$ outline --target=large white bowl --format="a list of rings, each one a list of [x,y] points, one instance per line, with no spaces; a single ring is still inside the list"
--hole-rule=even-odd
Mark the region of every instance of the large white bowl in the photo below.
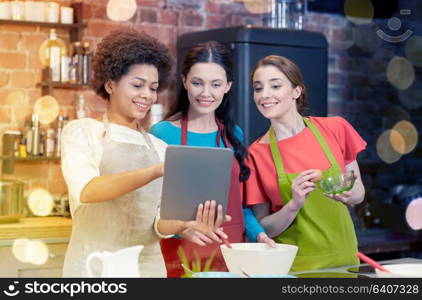
[[[220,246],[227,268],[231,272],[243,275],[242,271],[250,275],[268,274],[286,275],[289,271],[297,254],[298,248],[297,246],[282,244],[277,244],[277,248],[273,248],[263,243],[231,243],[232,248],[228,248],[225,244]]]
[[[388,278],[395,277],[413,277],[422,278],[422,263],[409,263],[405,264],[397,264],[383,265],[386,269],[390,271],[390,273],[388,272],[381,271],[377,269],[375,269],[377,277],[385,278],[390,277]]]

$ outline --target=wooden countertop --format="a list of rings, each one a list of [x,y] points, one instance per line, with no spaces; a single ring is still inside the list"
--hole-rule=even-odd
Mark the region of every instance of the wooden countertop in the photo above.
[[[4,224],[0,224],[0,240],[13,240],[19,238],[38,239],[61,238],[69,238],[71,233],[72,222],[71,218],[59,217],[55,217],[34,217],[22,218],[19,222]]]

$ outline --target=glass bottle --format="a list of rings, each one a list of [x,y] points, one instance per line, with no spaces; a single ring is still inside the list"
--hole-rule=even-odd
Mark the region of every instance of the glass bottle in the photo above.
[[[85,118],[89,117],[89,110],[86,103],[84,95],[81,93],[80,92],[77,96],[75,103],[75,108],[76,118],[78,119]]]
[[[60,82],[61,72],[61,59],[62,51],[60,43],[57,40],[56,30],[54,28],[50,29],[50,33],[48,42],[47,47],[49,54],[49,61],[48,61],[51,72],[51,80],[54,82]]]
[[[91,56],[89,50],[90,52],[90,46],[88,42],[84,42],[83,44],[82,59],[82,81],[81,83],[86,85],[89,84],[90,79],[91,67]]]

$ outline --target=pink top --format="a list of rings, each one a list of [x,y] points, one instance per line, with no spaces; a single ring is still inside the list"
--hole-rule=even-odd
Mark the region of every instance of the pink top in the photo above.
[[[253,205],[271,202],[273,212],[278,211],[283,205],[279,191],[276,169],[272,157],[270,147],[268,143],[260,144],[261,137],[254,142],[248,149],[249,155],[247,163],[250,168],[251,172],[249,179],[244,184],[244,200],[247,205]],[[316,169],[325,170],[330,167],[330,163],[323,150],[309,128],[307,126],[304,130],[294,136],[281,140],[277,142],[283,162],[286,174],[299,173],[308,169]],[[357,155],[366,148],[366,143],[350,124],[344,119],[340,117],[308,117],[313,124],[318,128],[333,154],[343,172],[346,165],[355,160]]]

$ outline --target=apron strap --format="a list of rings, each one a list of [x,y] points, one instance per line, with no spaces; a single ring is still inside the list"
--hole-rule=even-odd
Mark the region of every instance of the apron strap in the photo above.
[[[220,140],[223,140],[224,144],[225,144],[224,147],[231,147],[231,145],[228,140],[225,134],[225,129],[223,124],[216,117],[215,120],[217,124],[218,130],[216,138],[216,143],[217,147],[220,147]],[[188,117],[187,113],[182,114],[181,125],[181,145],[187,145],[188,127]]]
[[[139,131],[142,135],[149,149],[154,152],[155,155],[159,162],[160,161],[162,160],[160,159],[157,151],[151,139],[139,123],[138,124],[138,129]],[[102,117],[104,126],[104,132],[103,137],[106,138],[110,138],[110,129],[109,124],[110,124],[107,112],[105,112]]]
[[[331,165],[336,171],[340,171],[341,173],[341,169],[338,163],[328,145],[322,135],[318,129],[309,119],[310,118],[303,118],[304,121],[311,131],[316,138],[323,150]]]
[[[273,128],[271,126],[269,132],[270,148],[277,174],[280,197],[281,201],[287,203],[291,197],[292,192],[289,183],[284,167],[279,149],[278,148],[276,136]]]

